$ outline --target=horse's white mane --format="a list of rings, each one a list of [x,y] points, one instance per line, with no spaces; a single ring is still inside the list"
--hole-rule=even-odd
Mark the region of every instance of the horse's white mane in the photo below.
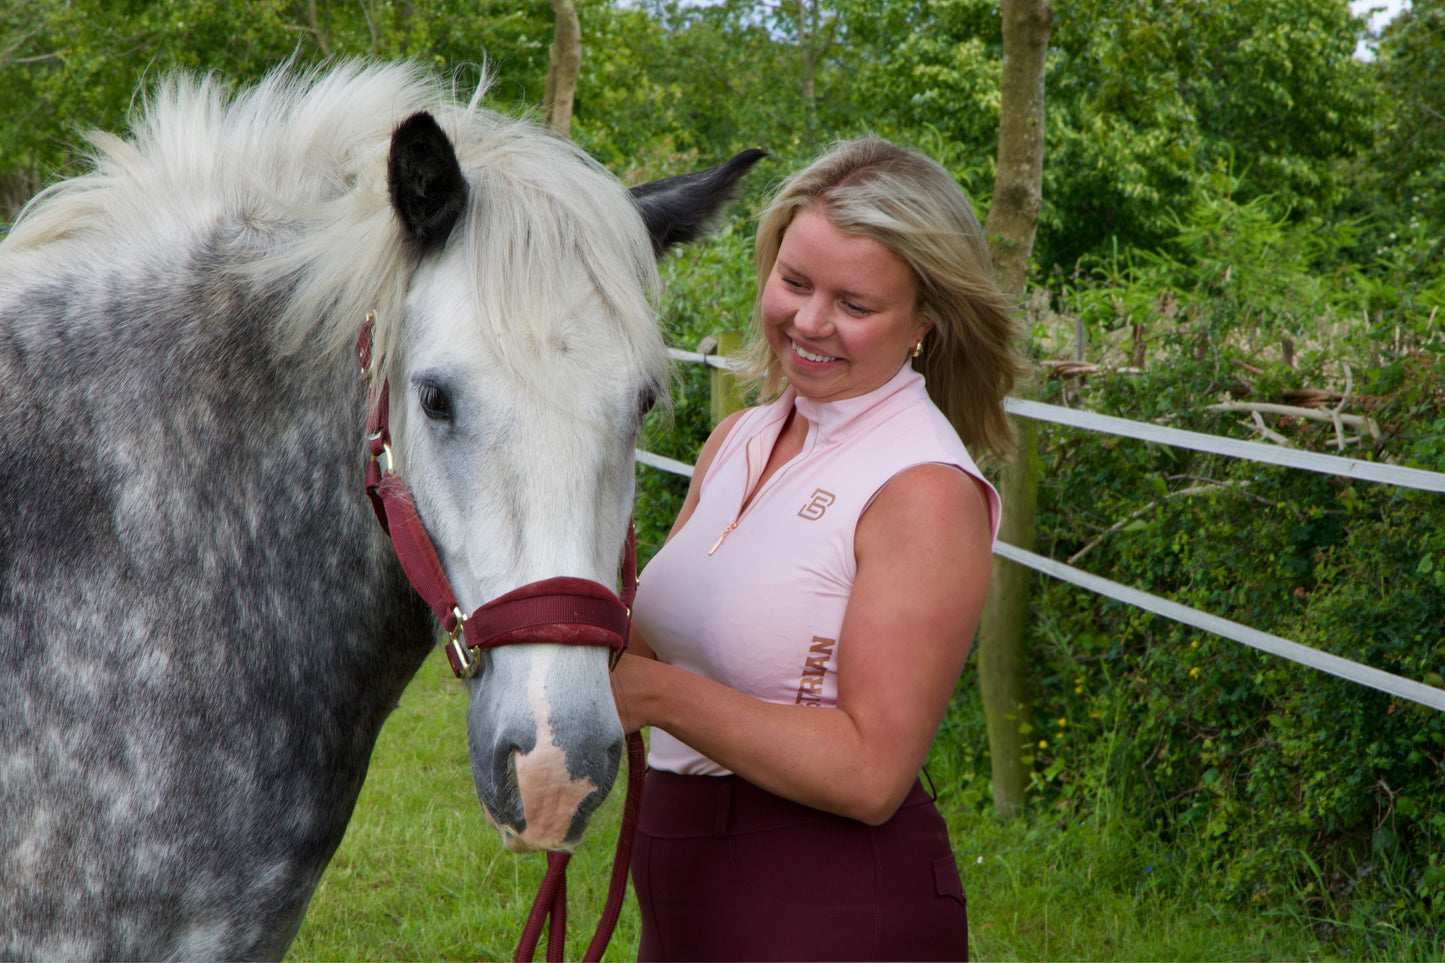
[[[652,325],[651,299],[658,285],[652,254],[636,210],[616,180],[574,144],[531,123],[478,107],[487,83],[461,103],[439,80],[414,64],[346,62],[323,69],[277,68],[255,86],[230,94],[218,79],[184,74],[169,77],[146,98],[130,139],[94,132],[89,172],[51,186],[29,203],[0,249],[0,259],[53,243],[107,241],[116,251],[169,243],[195,252],[210,244],[235,274],[268,289],[291,291],[277,329],[284,350],[297,351],[317,337],[330,349],[349,343],[369,309],[377,313],[377,348],[383,355],[395,346],[407,281],[415,263],[389,202],[385,167],[392,132],[399,122],[419,110],[430,111],[452,139],[474,196],[449,242],[474,248],[479,299],[488,299],[501,284],[542,298],[559,280],[546,269],[581,256],[610,315],[638,328],[623,335],[632,344],[646,343],[640,325]],[[544,324],[547,311],[533,310],[503,319],[508,326]],[[489,338],[503,348],[516,339],[492,330]]]

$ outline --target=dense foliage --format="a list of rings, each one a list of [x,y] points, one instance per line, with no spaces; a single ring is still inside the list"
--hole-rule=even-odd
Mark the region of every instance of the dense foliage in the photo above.
[[[497,88],[503,100],[533,103],[541,99],[552,33],[550,5],[547,1],[478,3],[467,0],[430,0],[423,4],[365,0],[355,4],[323,0],[256,0],[243,4],[203,0],[27,0],[0,5],[0,118],[0,222],[42,182],[74,168],[83,130],[122,128],[136,96],[156,77],[171,70],[213,71],[238,84],[256,79],[269,68],[291,59],[304,64],[341,56],[413,57],[443,70],[460,70],[475,84],[483,58],[492,58],[507,82]]]
[[[1049,61],[1045,203],[1027,318],[1032,348],[1047,363],[1046,400],[1213,433],[1277,440],[1346,455],[1445,471],[1445,116],[1445,0],[1417,0],[1378,37],[1374,62],[1352,57],[1362,26],[1339,0],[1084,0],[1057,6]],[[1035,809],[1071,826],[1113,812],[1204,866],[1213,894],[1334,922],[1343,955],[1387,952],[1352,940],[1351,912],[1439,938],[1445,919],[1445,716],[1041,579],[1033,603]],[[572,132],[629,183],[697,168],[754,145],[771,151],[717,238],[666,260],[664,322],[671,343],[693,351],[706,336],[747,326],[752,298],[750,218],[770,185],[829,140],[870,129],[929,151],[984,208],[993,180],[1000,50],[998,5],[987,0],[634,0],[580,0],[584,55]],[[1065,430],[1045,429],[1037,550],[1104,576],[1430,685],[1445,683],[1445,531],[1440,497]],[[0,9],[0,222],[46,180],[74,166],[79,127],[119,127],[138,87],[168,68],[217,69],[241,82],[290,57],[309,63],[340,55],[415,56],[472,83],[484,57],[496,78],[493,100],[522,111],[540,101],[552,28],[547,2],[269,0],[253,3],[33,0]],[[967,677],[943,740],[951,806],[987,807],[986,741]],[[690,463],[709,426],[707,372],[681,365],[672,408],[649,419],[646,447]],[[644,559],[659,545],[686,486],[678,477],[642,469],[638,512]],[[1311,404],[1362,420],[1341,432],[1329,421],[1209,409],[1223,402]]]
[[[1119,797],[1134,817],[1211,867],[1219,893],[1265,905],[1289,905],[1327,919],[1386,918],[1402,928],[1438,933],[1444,920],[1445,718],[1440,713],[1044,580],[1034,602],[1037,800],[1072,820],[1091,814],[1101,797]],[[1103,576],[1431,686],[1445,684],[1445,577],[1435,564],[1445,551],[1440,496],[1052,428],[1046,433],[1038,550]],[[1317,315],[1298,325],[1295,364],[1286,365],[1278,324],[1299,306],[1288,278],[1279,288],[1250,277],[1250,261],[1234,261],[1244,293],[1197,300],[1172,296],[1186,277],[1209,289],[1225,267],[1200,258],[1149,265],[1112,284],[1120,302],[1154,304],[1136,316],[1150,334],[1149,357],[1140,372],[1049,382],[1051,400],[1131,418],[1237,437],[1259,437],[1247,414],[1208,410],[1219,401],[1320,402],[1370,421],[1343,433],[1351,457],[1445,470],[1445,338],[1424,311],[1399,313],[1392,325],[1356,325],[1354,335],[1318,341],[1316,335],[1361,316],[1361,287],[1314,276]],[[1268,417],[1269,428],[1297,449],[1339,453],[1336,426],[1299,417]],[[1368,953],[1370,946],[1344,943],[1347,955]],[[1088,303],[1089,288],[1070,300]]]

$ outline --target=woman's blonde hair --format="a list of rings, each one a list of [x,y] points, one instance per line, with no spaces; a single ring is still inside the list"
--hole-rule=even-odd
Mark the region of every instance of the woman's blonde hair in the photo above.
[[[1029,369],[1018,347],[1019,335],[1014,308],[994,282],[987,242],[971,204],[949,174],[939,164],[921,154],[874,136],[839,143],[784,183],[761,217],[756,237],[757,297],[754,309],[754,342],[743,357],[742,379],[757,385],[765,401],[776,397],[784,387],[781,366],[762,335],[761,298],[787,228],[801,211],[820,211],[840,231],[877,240],[911,267],[918,284],[920,315],[933,325],[912,365],[924,375],[928,393],[975,456],[986,452],[1003,459],[1013,450],[1013,438],[1002,401]]]

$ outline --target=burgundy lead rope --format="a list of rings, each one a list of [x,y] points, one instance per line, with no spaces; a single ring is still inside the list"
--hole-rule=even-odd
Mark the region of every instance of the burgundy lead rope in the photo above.
[[[644,781],[645,749],[640,733],[635,732],[627,736],[629,764],[627,792],[607,898],[601,919],[583,958],[584,963],[596,963],[600,961],[619,919],[626,890],[632,848]],[[514,958],[515,963],[531,963],[542,930],[550,915],[547,957],[548,963],[562,963],[565,946],[566,916],[566,870],[571,854],[552,852],[547,855],[548,868],[541,887],[534,901]]]
[[[454,673],[461,678],[474,676],[479,667],[473,651],[518,642],[608,646],[614,650],[613,665],[627,646],[636,580],[635,532],[630,522],[622,560],[622,597],[589,580],[561,576],[531,583],[483,605],[469,616],[462,612],[405,482],[393,470],[388,422],[389,390],[385,379],[369,399],[367,423],[369,458],[366,469],[366,489],[381,527],[387,532],[409,581],[450,634],[446,652]],[[602,917],[584,960],[599,961],[611,937],[623,904],[646,758],[640,733],[628,735],[629,784],[607,900]],[[550,916],[548,962],[561,963],[565,946],[566,906],[566,869],[570,854],[548,853],[548,869],[519,943],[516,960],[532,961],[542,927]],[[370,314],[357,339],[356,349],[364,377],[370,377],[372,318]]]

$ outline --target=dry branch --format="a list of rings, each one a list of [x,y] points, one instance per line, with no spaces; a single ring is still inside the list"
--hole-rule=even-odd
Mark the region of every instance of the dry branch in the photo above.
[[[1154,500],[1110,526],[1066,560],[1067,564],[1072,565],[1099,544],[1106,537],[1121,530],[1131,523],[1157,508],[1165,502],[1179,498],[1205,494],[1223,489],[1238,489],[1248,486],[1248,481],[1212,483],[1192,486],[1170,493],[1163,498]]]
[[[1373,440],[1381,437],[1379,426],[1373,419],[1366,416],[1345,414],[1340,410],[1348,398],[1347,393],[1333,409],[1321,409],[1262,402],[1226,402],[1209,406],[1206,410],[1212,411],[1249,413],[1253,421],[1248,424],[1265,437],[1277,443],[1288,445],[1288,441],[1265,426],[1262,415],[1267,414],[1300,418],[1330,424],[1335,428],[1335,446],[1342,451],[1350,441],[1343,428],[1347,426],[1362,433],[1356,440],[1363,441],[1363,434],[1367,432]]]

